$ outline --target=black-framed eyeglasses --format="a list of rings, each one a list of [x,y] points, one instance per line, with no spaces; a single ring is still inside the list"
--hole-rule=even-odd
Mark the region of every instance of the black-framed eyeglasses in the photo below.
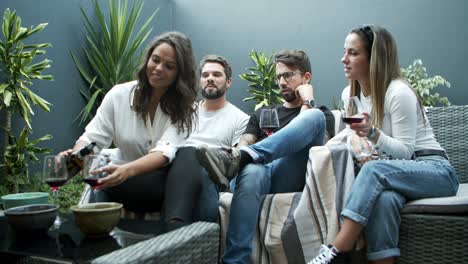
[[[302,72],[300,71],[288,71],[290,72],[286,72],[279,74],[276,75],[275,81],[278,85],[280,83],[281,77],[287,82],[289,82],[292,78],[294,75],[298,74],[302,74]]]
[[[374,38],[374,34],[370,26],[364,25],[363,25],[358,28],[361,32],[363,32],[370,44],[370,46],[372,46]]]

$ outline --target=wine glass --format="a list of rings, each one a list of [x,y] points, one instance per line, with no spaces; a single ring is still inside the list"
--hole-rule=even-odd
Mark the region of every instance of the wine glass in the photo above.
[[[354,123],[359,123],[363,121],[364,117],[362,113],[363,112],[363,108],[359,100],[356,96],[354,96],[349,98],[343,102],[344,108],[344,110],[342,114],[342,118],[343,122],[349,125],[353,124]]]
[[[90,185],[91,189],[91,196],[94,201],[95,197],[94,190],[100,186],[99,182],[98,184],[99,179],[106,177],[109,174],[106,172],[102,172],[98,170],[110,164],[111,161],[108,155],[96,154],[92,154],[94,155],[89,155],[85,156],[83,164],[83,170],[82,177],[83,181]]]
[[[260,116],[260,123],[259,125],[262,130],[264,130],[268,137],[272,135],[274,130],[278,128],[279,128],[279,123],[278,114],[276,109],[262,109]]]
[[[343,122],[349,125],[356,123],[361,123],[364,119],[363,108],[358,97],[354,96],[347,99],[343,102],[344,107],[344,111],[342,113],[342,118]],[[369,143],[359,137],[358,140],[359,140],[358,144],[360,149],[359,153],[356,153],[356,158],[358,159],[367,158],[373,155],[370,150],[371,146]]]
[[[44,157],[43,182],[49,185],[51,189],[53,194],[54,204],[58,206],[58,194],[60,186],[64,185],[69,179],[69,175],[67,166],[66,157],[61,155],[53,156],[49,155]],[[58,214],[53,225],[52,229],[58,229],[63,221]]]

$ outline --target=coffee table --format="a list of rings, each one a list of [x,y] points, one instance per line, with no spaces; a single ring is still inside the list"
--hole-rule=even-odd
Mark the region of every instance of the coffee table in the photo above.
[[[166,225],[153,221],[126,219],[121,219],[118,225],[108,236],[100,238],[89,238],[83,235],[75,224],[72,215],[64,215],[66,220],[58,231],[20,233],[13,230],[8,224],[5,217],[0,212],[0,255],[3,260],[7,257],[17,261],[23,259],[22,263],[27,263],[26,259],[31,259],[33,263],[42,263],[46,262],[59,263],[175,263],[216,263],[219,249],[219,225],[213,223],[199,222],[185,226],[178,224]]]

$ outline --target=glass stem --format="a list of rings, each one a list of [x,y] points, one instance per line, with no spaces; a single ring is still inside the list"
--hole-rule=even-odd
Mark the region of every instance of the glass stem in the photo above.
[[[95,196],[96,194],[93,187],[90,187],[90,203],[96,203],[96,196]]]
[[[58,188],[54,188],[53,191],[54,204],[57,205],[58,205]]]
[[[57,187],[52,189],[53,194],[54,204],[58,206],[58,191],[59,189]],[[54,222],[54,226],[57,230],[58,229],[61,223],[62,222],[60,218],[59,213],[57,213],[57,216]]]

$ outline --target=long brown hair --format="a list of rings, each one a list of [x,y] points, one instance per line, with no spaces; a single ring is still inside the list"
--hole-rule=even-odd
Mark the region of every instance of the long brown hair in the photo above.
[[[396,43],[389,31],[382,27],[375,25],[364,25],[351,30],[350,34],[354,33],[358,35],[363,43],[367,53],[369,61],[369,65],[370,93],[373,107],[372,111],[373,123],[376,127],[381,128],[384,112],[384,107],[385,95],[390,84],[393,80],[400,79],[404,80],[413,91],[418,100],[421,112],[424,116],[424,112],[418,95],[407,81],[403,79],[401,74]],[[350,80],[350,96],[360,96],[361,88],[357,80]]]
[[[161,44],[166,43],[175,49],[178,74],[175,81],[164,94],[161,98],[159,103],[163,112],[171,117],[171,123],[176,125],[179,133],[187,132],[187,137],[192,129],[192,120],[196,115],[194,105],[198,92],[198,87],[196,84],[196,66],[190,39],[180,32],[167,32],[155,38],[146,49],[140,64],[137,69],[136,77],[139,83],[134,87],[133,110],[136,112],[145,120],[149,112],[150,103],[153,91],[149,83],[147,73],[147,63],[154,49]]]

